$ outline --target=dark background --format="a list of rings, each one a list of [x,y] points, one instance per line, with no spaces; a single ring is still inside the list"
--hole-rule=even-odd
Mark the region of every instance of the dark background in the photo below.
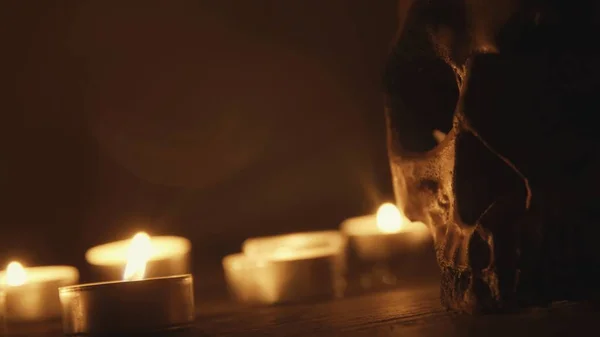
[[[217,0],[209,1],[0,1],[1,74],[0,183],[0,265],[14,257],[29,264],[71,264],[84,268],[84,251],[92,245],[129,237],[142,228],[152,234],[178,234],[192,239],[195,260],[219,260],[223,253],[237,251],[242,240],[248,236],[337,227],[344,218],[374,211],[380,202],[391,199],[392,193],[385,147],[385,135],[380,80],[388,46],[394,35],[396,18],[395,0],[375,1],[351,0]]]

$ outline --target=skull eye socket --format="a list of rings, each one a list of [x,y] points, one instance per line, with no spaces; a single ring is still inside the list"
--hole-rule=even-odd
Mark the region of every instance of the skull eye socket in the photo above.
[[[455,75],[450,66],[440,59],[428,56],[409,56],[395,50],[390,57],[386,66],[384,77],[384,86],[386,94],[386,107],[391,129],[400,149],[412,152],[426,152],[437,146],[440,133],[434,134],[434,130],[438,130],[444,133],[448,133],[452,127],[453,116],[459,94]]]

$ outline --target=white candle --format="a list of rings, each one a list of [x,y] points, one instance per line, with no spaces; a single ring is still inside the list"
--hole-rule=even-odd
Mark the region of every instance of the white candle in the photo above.
[[[400,211],[396,206],[390,203],[387,203],[380,206],[376,214],[352,218],[345,220],[341,225],[341,231],[348,236],[350,246],[361,260],[373,261],[384,260],[391,258],[400,254],[404,254],[408,253],[416,247],[422,247],[425,243],[429,244],[430,240],[430,235],[428,230],[425,225],[419,222],[410,222]]]
[[[191,274],[167,276],[133,281],[115,281],[84,284],[60,288],[59,293],[63,308],[63,329],[66,336],[95,336],[160,335],[168,331],[187,329],[193,324],[195,317],[195,312],[193,290],[193,278]]]
[[[191,274],[174,275],[165,277],[146,278],[147,264],[152,256],[151,238],[145,233],[137,233],[131,241],[126,253],[126,264],[122,273],[122,281],[103,282],[61,287],[59,293],[62,306],[64,333],[69,336],[82,335],[125,335],[154,334],[191,327],[195,318],[195,312],[193,290],[193,278]]]
[[[135,237],[140,238],[140,235],[150,238],[142,249],[148,261],[145,272],[147,277],[157,277],[184,274],[190,273],[190,260],[191,244],[189,240],[183,237],[171,236],[154,236],[150,237],[142,231],[132,239],[117,241],[96,246],[89,249],[85,254],[86,260],[92,267],[94,275],[97,279],[104,281],[118,280],[122,279],[123,269],[127,263],[129,254],[131,256],[130,247]]]
[[[345,238],[337,231],[320,231],[316,232],[295,233],[283,235],[248,239],[243,243],[242,253],[226,256],[223,260],[223,267],[229,288],[234,298],[243,302],[273,303],[292,302],[324,298],[334,298],[340,296],[343,291],[343,277],[345,265],[344,260]]]
[[[15,261],[10,263],[5,271],[0,272],[0,282],[4,295],[4,302],[6,318],[11,321],[25,321],[46,320],[60,317],[61,309],[58,294],[58,287],[76,284],[79,278],[79,274],[76,268],[69,266],[47,266],[31,267],[25,268],[18,262]]]

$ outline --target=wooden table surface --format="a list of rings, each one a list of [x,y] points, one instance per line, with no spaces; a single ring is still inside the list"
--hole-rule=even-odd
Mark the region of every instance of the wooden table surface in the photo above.
[[[198,316],[195,326],[189,331],[177,334],[182,337],[211,336],[446,336],[573,336],[577,335],[590,336],[598,336],[598,322],[600,322],[600,312],[585,304],[559,303],[548,309],[533,309],[520,314],[485,316],[468,316],[449,313],[439,306],[438,285],[433,282],[427,282],[417,286],[350,297],[337,300],[313,303],[264,307],[246,307],[234,304],[223,299],[199,300],[198,307]],[[57,337],[62,335],[59,321],[45,324],[22,326],[8,331],[15,336],[32,336]]]

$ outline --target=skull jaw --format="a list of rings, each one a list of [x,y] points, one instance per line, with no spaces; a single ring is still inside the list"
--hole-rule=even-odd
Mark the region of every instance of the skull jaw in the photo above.
[[[540,293],[538,289],[528,288],[509,293],[503,292],[498,286],[498,279],[495,273],[491,272],[475,275],[470,271],[461,270],[451,267],[441,267],[441,281],[440,294],[442,306],[451,311],[473,315],[484,314],[510,313],[534,307],[549,307],[553,301],[582,301],[596,305],[600,303],[600,291],[597,286],[588,288],[570,287],[561,287],[554,289],[549,293]]]
[[[505,299],[512,297],[511,294],[501,294],[497,274],[491,270],[486,270],[476,275],[469,270],[460,270],[456,268],[444,265],[441,269],[441,285],[440,289],[442,305],[447,309],[458,312],[472,314],[480,314],[510,312],[515,311],[518,307],[516,301]]]
[[[486,284],[483,279],[474,278],[471,271],[466,270],[462,271],[448,266],[443,266],[441,269],[441,283],[440,292],[442,305],[446,308],[454,311],[472,314],[489,311],[499,308],[499,300],[495,294],[497,290],[493,285]]]
[[[537,295],[520,287],[519,277],[521,273],[517,263],[519,249],[511,245],[506,249],[498,250],[499,246],[493,243],[494,234],[478,225],[470,231],[455,224],[447,226],[437,226],[437,228],[446,227],[444,236],[438,235],[437,250],[437,257],[441,272],[441,283],[440,292],[442,305],[448,309],[459,312],[474,314],[499,313],[512,312],[521,307],[530,306],[534,301],[533,297]],[[458,247],[454,250],[443,248],[448,246]],[[463,235],[449,235],[454,232]]]
[[[521,240],[521,246],[498,246],[499,242],[505,245],[507,240],[496,240],[496,244],[489,246],[494,252],[490,264],[484,267],[483,261],[488,261],[487,257],[478,261],[472,257],[484,257],[486,247],[475,231],[470,235],[468,249],[469,262],[465,264],[455,257],[463,254],[445,254],[442,248],[457,240],[457,236],[448,236],[457,225],[446,227],[445,236],[438,235],[436,245],[438,263],[441,271],[441,283],[440,292],[442,305],[450,310],[471,314],[502,313],[535,307],[547,307],[554,301],[600,301],[600,275],[597,271],[600,264],[595,256],[588,256],[584,261],[581,255],[565,257],[564,252],[570,244],[578,244],[573,240],[566,239],[567,243],[562,242],[564,233],[560,232],[555,235],[548,233],[550,228],[554,228],[566,223],[576,228],[584,226],[577,225],[574,219],[570,221],[544,221],[531,213],[519,220],[517,227],[522,230],[518,236]],[[595,226],[587,226],[584,237],[597,237],[599,232]],[[585,247],[593,247],[579,238],[578,245]],[[531,239],[543,240],[545,248]],[[537,235],[527,234],[527,228],[534,231]],[[560,215],[554,214],[554,219],[561,219]],[[506,263],[517,259],[517,263]],[[564,262],[559,265],[556,261]],[[529,241],[523,242],[526,237]]]

